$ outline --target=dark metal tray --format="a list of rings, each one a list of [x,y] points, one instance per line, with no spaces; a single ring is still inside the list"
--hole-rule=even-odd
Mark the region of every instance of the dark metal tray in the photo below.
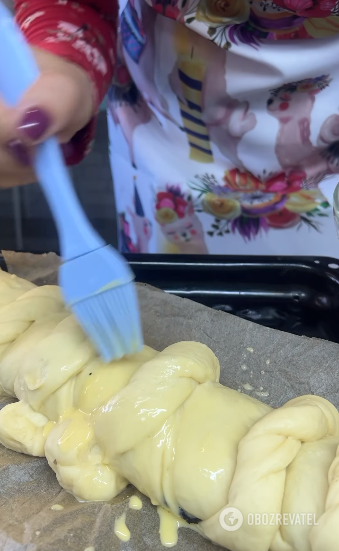
[[[299,335],[321,338],[339,343],[339,261],[331,258],[293,257],[239,257],[211,256],[207,257],[159,255],[126,255],[136,275],[137,281],[148,283],[165,291],[238,316],[259,324]]]
[[[168,292],[232,314],[259,324],[299,335],[321,338],[339,343],[339,260],[322,257],[240,257],[210,256],[206,257],[161,255],[125,255],[136,275],[136,281],[147,283]],[[5,259],[0,255],[0,269],[7,270]]]

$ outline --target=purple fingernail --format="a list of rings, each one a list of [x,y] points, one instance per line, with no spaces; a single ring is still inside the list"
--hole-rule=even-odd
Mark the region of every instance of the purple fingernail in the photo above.
[[[11,139],[7,144],[7,148],[10,154],[21,164],[25,166],[29,166],[31,165],[31,161],[30,156],[28,150],[25,146],[20,140],[16,139]]]
[[[51,123],[49,115],[43,110],[39,108],[32,108],[27,110],[21,121],[21,122],[18,128],[19,132],[27,139],[34,141],[38,140],[44,135]]]

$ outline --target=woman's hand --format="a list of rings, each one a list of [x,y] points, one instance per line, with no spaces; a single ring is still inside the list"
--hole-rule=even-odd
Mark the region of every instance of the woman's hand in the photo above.
[[[14,108],[10,108],[3,103],[0,97],[0,189],[34,182],[36,178],[31,166],[34,155],[34,146],[54,134],[64,146],[64,153],[67,159],[67,148],[72,147],[68,143],[75,133],[86,126],[94,114],[94,87],[87,73],[78,66],[52,54],[33,48],[33,52],[38,63],[41,73],[39,80],[25,95],[20,104]]]

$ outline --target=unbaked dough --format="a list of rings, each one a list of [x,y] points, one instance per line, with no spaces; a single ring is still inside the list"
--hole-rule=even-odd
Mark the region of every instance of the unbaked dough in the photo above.
[[[79,500],[110,500],[131,483],[151,499],[153,503],[192,523],[201,534],[231,551],[337,551],[339,543],[339,414],[335,407],[319,396],[302,396],[275,410],[256,400],[219,384],[220,369],[218,360],[209,348],[197,342],[176,343],[159,353],[146,346],[140,353],[108,364],[102,362],[74,319],[65,309],[58,288],[53,286],[38,287],[14,276],[0,271],[0,392],[18,399],[0,410],[0,442],[12,450],[36,456],[45,456],[61,485]],[[317,526],[300,526],[258,525],[248,522],[248,514],[273,514],[294,513],[313,514],[317,520]],[[219,521],[220,513],[227,507],[234,507],[241,511],[245,522],[238,530],[231,532],[223,529]]]

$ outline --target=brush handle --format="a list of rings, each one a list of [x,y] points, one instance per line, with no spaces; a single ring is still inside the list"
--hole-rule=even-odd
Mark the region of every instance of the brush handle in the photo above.
[[[92,227],[79,202],[67,169],[64,163],[60,147],[55,138],[50,138],[37,147],[34,162],[34,168],[39,182],[50,207],[57,227],[60,243],[61,253],[64,261],[77,257],[104,246],[105,242]],[[10,106],[15,106],[20,100],[23,95],[37,80],[39,76],[39,69],[31,52],[11,14],[0,2],[0,94],[3,100]]]

